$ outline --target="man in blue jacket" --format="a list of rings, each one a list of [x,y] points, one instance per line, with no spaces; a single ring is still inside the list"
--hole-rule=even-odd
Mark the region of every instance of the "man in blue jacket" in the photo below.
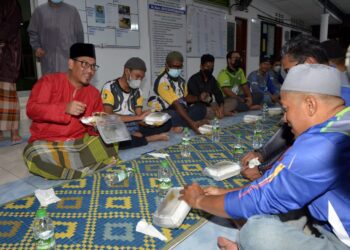
[[[350,108],[344,106],[344,101],[341,97],[341,84],[338,72],[333,68],[325,65],[315,64],[302,64],[291,68],[281,89],[281,101],[285,111],[284,118],[291,128],[296,139],[294,143],[273,166],[260,178],[240,190],[231,190],[212,188],[203,189],[197,184],[193,184],[184,188],[181,198],[194,208],[200,209],[216,215],[238,219],[243,218],[248,220],[239,233],[235,243],[220,239],[219,246],[225,249],[349,249],[350,245],[350,167]],[[304,207],[308,209],[313,226],[317,232],[317,236],[307,234],[301,229],[281,221],[277,215],[287,213]]]

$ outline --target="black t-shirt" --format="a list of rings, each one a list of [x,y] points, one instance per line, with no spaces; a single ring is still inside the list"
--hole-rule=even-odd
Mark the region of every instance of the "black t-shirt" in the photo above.
[[[211,98],[213,94],[218,105],[220,105],[224,103],[224,99],[222,93],[217,84],[215,77],[211,75],[207,82],[204,81],[204,78],[200,70],[199,72],[191,76],[189,80],[188,81],[188,94],[191,95],[195,96],[199,98],[201,93],[204,92],[210,93]]]

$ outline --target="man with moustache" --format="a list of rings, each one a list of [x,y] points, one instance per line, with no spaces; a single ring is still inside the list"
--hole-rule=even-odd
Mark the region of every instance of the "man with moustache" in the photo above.
[[[118,155],[118,144],[112,144],[106,145],[95,131],[94,127],[82,124],[80,118],[90,116],[95,112],[99,112],[103,111],[103,106],[99,91],[93,86],[89,84],[99,66],[96,63],[95,49],[93,44],[76,43],[70,47],[70,57],[68,61],[68,73],[57,73],[45,75],[35,84],[28,101],[27,106],[27,115],[32,121],[30,129],[31,135],[29,142],[23,153],[25,162],[30,172],[48,179],[72,179],[81,178],[92,172],[105,166],[116,162]]]
[[[350,198],[349,189],[350,139],[349,135],[350,115],[350,108],[344,106],[344,101],[341,97],[341,83],[339,74],[334,68],[319,64],[301,64],[291,68],[281,88],[281,102],[284,109],[284,119],[289,125],[296,139],[294,143],[273,166],[260,178],[240,189],[225,189],[213,187],[202,188],[196,183],[185,187],[181,192],[180,200],[185,200],[192,208],[199,209],[221,217],[230,217],[234,219],[248,219],[247,223],[240,229],[235,242],[219,237],[218,242],[219,248],[228,250],[245,249],[325,249],[350,249],[350,225],[349,206]],[[306,207],[308,211],[310,224],[313,230],[313,234],[305,233],[301,227],[287,223],[278,216]]]

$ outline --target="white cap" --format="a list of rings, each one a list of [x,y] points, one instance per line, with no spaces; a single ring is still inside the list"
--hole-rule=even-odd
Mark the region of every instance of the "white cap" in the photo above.
[[[281,88],[281,91],[295,91],[322,94],[336,96],[341,97],[341,82],[340,75],[339,71],[335,68],[326,65],[320,64],[301,64],[295,66],[290,69],[285,79]]]

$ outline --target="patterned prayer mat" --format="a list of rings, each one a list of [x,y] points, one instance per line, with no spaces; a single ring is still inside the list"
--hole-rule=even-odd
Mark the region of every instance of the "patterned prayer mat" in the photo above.
[[[209,215],[192,209],[180,228],[174,229],[158,228],[168,239],[167,243],[142,234],[135,231],[137,222],[144,217],[148,223],[152,222],[152,214],[156,209],[157,184],[156,183],[158,166],[161,160],[145,155],[137,159],[126,162],[117,167],[110,168],[83,179],[71,181],[54,189],[61,202],[49,205],[47,210],[55,225],[55,235],[58,249],[144,249],[167,249],[175,245],[199,227]],[[249,182],[240,175],[221,182],[217,182],[210,178],[203,175],[201,171],[205,167],[222,160],[232,160],[232,153],[237,132],[241,133],[246,152],[250,151],[254,124],[239,123],[222,130],[219,143],[213,143],[209,136],[197,136],[191,139],[191,158],[182,158],[180,152],[180,145],[172,146],[161,151],[170,155],[168,160],[173,174],[173,186],[181,186],[195,182],[201,185],[213,185],[223,187],[239,187]],[[0,207],[0,249],[6,250],[21,249],[34,249],[34,242],[31,228],[39,203],[34,196],[28,196]],[[108,172],[127,167],[132,167],[136,170],[136,174],[115,188],[109,188],[104,181],[103,176]],[[264,135],[265,140],[271,137],[278,128],[280,117],[276,116],[268,119],[264,124]]]

